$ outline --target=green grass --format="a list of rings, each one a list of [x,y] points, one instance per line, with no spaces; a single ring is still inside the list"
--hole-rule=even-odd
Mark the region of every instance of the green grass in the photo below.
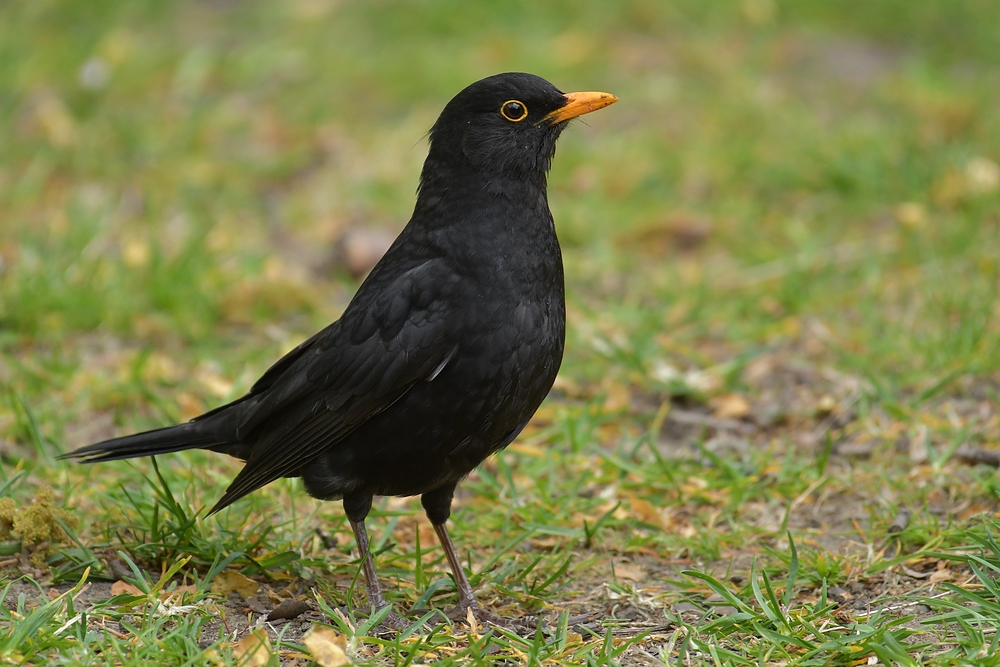
[[[98,3],[6,2],[0,14],[0,503],[36,529],[0,535],[0,658],[19,664],[238,664],[247,627],[244,604],[211,591],[218,573],[236,569],[276,597],[306,597],[318,622],[348,637],[348,653],[361,664],[710,664],[997,664],[1000,485],[994,468],[966,464],[965,451],[997,448],[1000,262],[1000,42],[997,6],[984,0],[905,2],[506,2]],[[353,540],[339,505],[309,500],[294,481],[281,480],[211,519],[203,516],[238,470],[233,461],[201,452],[87,467],[56,461],[56,455],[99,438],[185,419],[239,395],[278,355],[338,316],[358,284],[329,258],[344,230],[365,225],[395,233],[409,216],[429,125],[456,90],[485,75],[508,70],[534,71],[566,90],[609,90],[622,101],[564,134],[550,179],[550,200],[565,253],[570,318],[566,359],[555,391],[517,443],[469,477],[456,501],[453,532],[481,599],[498,614],[539,616],[542,630],[531,636],[442,624],[384,637],[367,616]],[[368,521],[388,597],[398,608],[438,619],[456,598],[442,553],[414,501],[384,500]],[[278,624],[271,633],[272,664],[306,664],[301,624]],[[140,591],[112,596],[106,585],[121,579]],[[901,507],[913,512],[902,531],[888,532]]]

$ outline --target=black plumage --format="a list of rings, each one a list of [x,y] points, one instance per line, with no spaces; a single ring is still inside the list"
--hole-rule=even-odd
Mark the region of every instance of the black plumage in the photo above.
[[[460,593],[460,608],[478,607],[445,528],[456,484],[490,454],[508,445],[520,432],[552,386],[562,358],[565,326],[564,285],[560,250],[546,196],[546,176],[559,135],[569,119],[610,104],[617,99],[605,93],[564,94],[546,81],[530,74],[510,73],[493,76],[470,85],[449,102],[430,132],[430,147],[411,220],[358,290],[342,317],[276,362],[243,397],[184,424],[97,443],[67,454],[89,463],[200,448],[233,455],[247,463],[211,511],[216,512],[279,477],[300,477],[310,495],[325,500],[342,499],[362,553],[370,602],[376,608],[385,606],[368,548],[364,522],[375,495],[418,495],[443,544]]]

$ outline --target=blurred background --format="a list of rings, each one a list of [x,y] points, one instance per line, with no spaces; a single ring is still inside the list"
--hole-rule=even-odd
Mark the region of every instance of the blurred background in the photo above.
[[[14,0],[0,5],[0,379],[33,401],[43,418],[74,445],[124,422],[146,425],[189,416],[245,389],[268,361],[338,315],[366,270],[409,217],[429,126],[448,99],[468,83],[499,71],[524,70],[544,76],[564,90],[608,90],[622,102],[566,132],[550,178],[550,200],[566,257],[570,299],[570,342],[561,390],[567,395],[601,395],[620,408],[636,388],[660,393],[714,391],[691,373],[772,351],[801,353],[867,379],[880,401],[897,402],[902,392],[936,392],[970,373],[981,379],[996,371],[1000,181],[1000,6],[987,0],[870,3],[756,0],[710,3],[683,0],[458,2],[309,0],[283,2],[74,2]],[[156,387],[182,388],[164,402]],[[11,414],[0,425],[17,429]]]
[[[823,631],[843,633],[841,662],[857,665],[891,625],[896,651],[912,626],[871,609],[952,577],[940,549],[989,543],[965,527],[996,529],[1000,386],[1000,4],[993,0],[726,0],[482,0],[125,1],[5,0],[0,7],[0,496],[0,568],[66,581],[132,576],[116,558],[125,552],[152,572],[201,572],[242,552],[255,554],[253,576],[267,569],[304,586],[319,582],[331,604],[348,605],[357,575],[343,513],[336,504],[308,501],[293,481],[278,481],[210,520],[202,517],[241,465],[205,452],[96,466],[60,464],[53,455],[100,439],[193,417],[243,393],[278,356],[339,316],[362,277],[410,216],[429,128],[448,99],[474,80],[512,69],[540,74],[565,91],[608,90],[621,100],[562,134],[548,190],[566,262],[569,316],[567,352],[555,389],[518,441],[465,480],[453,515],[456,539],[468,552],[473,581],[513,614],[594,620],[567,645],[581,652],[623,618],[663,628],[687,609],[700,624],[730,585],[753,605],[748,563],[761,557],[785,591],[781,610],[762,616],[703,627],[711,650],[745,636],[741,654],[758,663],[783,628],[793,592],[818,616],[775,654],[798,660]],[[450,600],[443,559],[414,501],[380,500],[369,525],[390,599],[402,609]],[[997,623],[995,602],[964,627],[984,624],[959,660],[978,660]],[[935,594],[916,607],[949,614],[926,622],[935,633],[969,603]],[[160,618],[141,641],[125,636],[115,649],[161,651]],[[47,616],[52,644],[73,650],[62,617]],[[11,517],[30,516],[47,530],[14,536]],[[716,571],[725,584],[680,575],[684,567]],[[792,535],[801,548],[802,568],[788,560]],[[174,636],[189,649],[196,634],[179,625]],[[624,634],[652,651],[641,628]],[[217,623],[213,606],[191,623]],[[782,618],[765,639],[757,626]],[[528,644],[502,656],[536,654]],[[248,617],[240,602],[228,618]]]

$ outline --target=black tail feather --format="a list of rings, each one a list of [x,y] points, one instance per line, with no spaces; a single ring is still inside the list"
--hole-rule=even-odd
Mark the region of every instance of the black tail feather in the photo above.
[[[65,459],[76,458],[86,463],[117,460],[130,458],[163,454],[197,448],[206,448],[225,444],[216,434],[209,431],[203,422],[191,422],[108,440],[77,449],[58,458]]]

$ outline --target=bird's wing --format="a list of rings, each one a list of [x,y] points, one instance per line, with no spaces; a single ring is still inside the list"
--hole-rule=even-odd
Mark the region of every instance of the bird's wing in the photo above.
[[[416,382],[435,376],[454,354],[453,335],[460,283],[441,260],[429,260],[365,292],[363,287],[342,318],[275,364],[255,386],[264,386],[243,404],[237,430],[240,440],[252,436],[254,444],[245,466],[212,510],[213,514],[241,497],[281,477],[296,475],[306,463],[400,399]]]
[[[245,395],[231,402],[215,408],[192,419],[191,422],[207,421],[212,417],[216,417],[223,413],[233,414],[234,406],[254,401],[285,375],[285,374],[303,354],[315,344],[320,337],[327,333],[327,329],[324,329],[297,346],[271,365]]]

